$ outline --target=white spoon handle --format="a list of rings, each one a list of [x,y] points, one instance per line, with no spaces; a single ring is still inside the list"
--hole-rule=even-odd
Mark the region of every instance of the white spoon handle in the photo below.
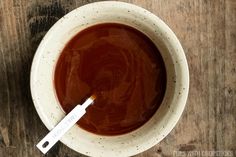
[[[77,105],[72,111],[63,118],[63,120],[58,123],[55,128],[52,129],[40,142],[36,145],[39,150],[43,153],[47,153],[50,148],[69,130],[86,112],[86,110],[85,110],[89,105],[93,103],[94,99],[90,97],[81,105]]]

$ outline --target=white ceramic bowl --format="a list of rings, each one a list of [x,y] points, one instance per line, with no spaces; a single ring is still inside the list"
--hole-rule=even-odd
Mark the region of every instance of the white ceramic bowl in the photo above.
[[[53,78],[55,65],[60,54],[65,45],[75,34],[89,26],[101,23],[122,23],[133,27],[143,32],[153,41],[160,51],[165,63],[167,74],[167,87],[165,96],[161,106],[150,120],[141,127],[134,131],[123,135],[115,136],[102,136],[90,133],[82,129],[76,125],[65,134],[61,140],[65,145],[78,152],[90,156],[115,157],[135,155],[148,149],[160,142],[174,127],[179,119],[184,109],[187,99],[189,84],[189,75],[186,57],[179,41],[175,35],[167,25],[155,15],[144,9],[131,4],[120,2],[109,1],[103,2],[92,3],[78,8],[69,13],[62,18],[50,29],[41,42],[34,57],[31,72],[31,91],[35,107],[41,119],[48,129],[51,130],[65,115],[59,103],[55,92]]]

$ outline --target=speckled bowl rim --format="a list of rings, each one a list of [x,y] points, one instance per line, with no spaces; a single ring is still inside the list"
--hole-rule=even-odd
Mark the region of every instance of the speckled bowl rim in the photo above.
[[[31,69],[30,83],[32,96],[35,107],[41,119],[47,128],[51,130],[65,115],[61,108],[55,95],[53,84],[52,86],[53,76],[52,70],[56,63],[55,54],[59,55],[61,51],[70,38],[78,32],[78,29],[70,31],[67,40],[64,33],[65,41],[60,35],[60,31],[63,33],[62,27],[66,22],[74,20],[82,20],[84,23],[79,26],[81,30],[89,26],[91,23],[85,23],[87,18],[78,15],[88,15],[91,20],[99,20],[99,17],[106,16],[103,11],[104,10],[112,12],[119,11],[125,12],[125,14],[121,14],[126,22],[130,22],[130,19],[125,19],[126,17],[133,18],[134,27],[139,26],[135,20],[140,20],[140,17],[147,21],[144,28],[150,28],[149,37],[154,41],[156,36],[163,38],[163,42],[167,48],[172,60],[169,65],[173,67],[175,73],[169,81],[174,86],[169,88],[175,93],[170,97],[164,96],[168,105],[162,105],[165,114],[161,116],[157,116],[153,118],[146,124],[137,130],[125,135],[111,137],[94,135],[75,126],[65,134],[61,140],[65,145],[78,152],[90,156],[131,156],[137,154],[146,150],[158,143],[173,129],[180,117],[184,109],[188,95],[189,83],[189,74],[187,62],[183,49],[178,39],[168,26],[160,19],[155,15],[144,9],[135,5],[127,3],[114,1],[106,1],[104,2],[98,2],[87,4],[72,11],[66,15],[57,22],[53,26],[44,37],[39,46],[34,57]],[[53,37],[59,37],[55,41],[61,41],[60,43],[54,42]],[[51,50],[59,50],[52,53]],[[54,104],[54,108],[49,105],[50,104]],[[120,21],[118,15],[116,20]],[[157,123],[158,119],[161,123]],[[108,21],[101,21],[101,23]],[[89,138],[88,142],[86,138]]]

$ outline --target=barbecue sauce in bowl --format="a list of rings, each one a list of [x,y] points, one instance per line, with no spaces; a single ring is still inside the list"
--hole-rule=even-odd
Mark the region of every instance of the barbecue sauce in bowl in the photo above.
[[[67,44],[60,55],[55,68],[54,80],[56,93],[59,101],[63,109],[66,113],[70,112],[76,105],[81,103],[92,94],[96,94],[96,99],[93,105],[87,108],[86,114],[77,122],[80,127],[90,132],[101,135],[118,135],[130,132],[138,128],[148,121],[155,113],[161,104],[166,90],[166,70],[163,60],[159,51],[152,41],[144,34],[136,29],[126,25],[114,23],[105,23],[92,26],[83,30],[74,36]]]

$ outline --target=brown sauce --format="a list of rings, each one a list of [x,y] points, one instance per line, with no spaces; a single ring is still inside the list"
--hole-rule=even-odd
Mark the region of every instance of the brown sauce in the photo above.
[[[70,112],[77,104],[81,104],[87,98],[95,93],[97,97],[93,105],[88,107],[85,116],[77,123],[80,127],[92,133],[104,135],[117,135],[126,133],[135,130],[141,126],[151,118],[159,107],[163,99],[166,87],[166,72],[163,60],[158,49],[148,37],[139,31],[129,26],[112,23],[106,23],[90,27],[80,32],[71,39],[63,50],[56,65],[54,78],[56,91],[59,102],[66,113]]]

